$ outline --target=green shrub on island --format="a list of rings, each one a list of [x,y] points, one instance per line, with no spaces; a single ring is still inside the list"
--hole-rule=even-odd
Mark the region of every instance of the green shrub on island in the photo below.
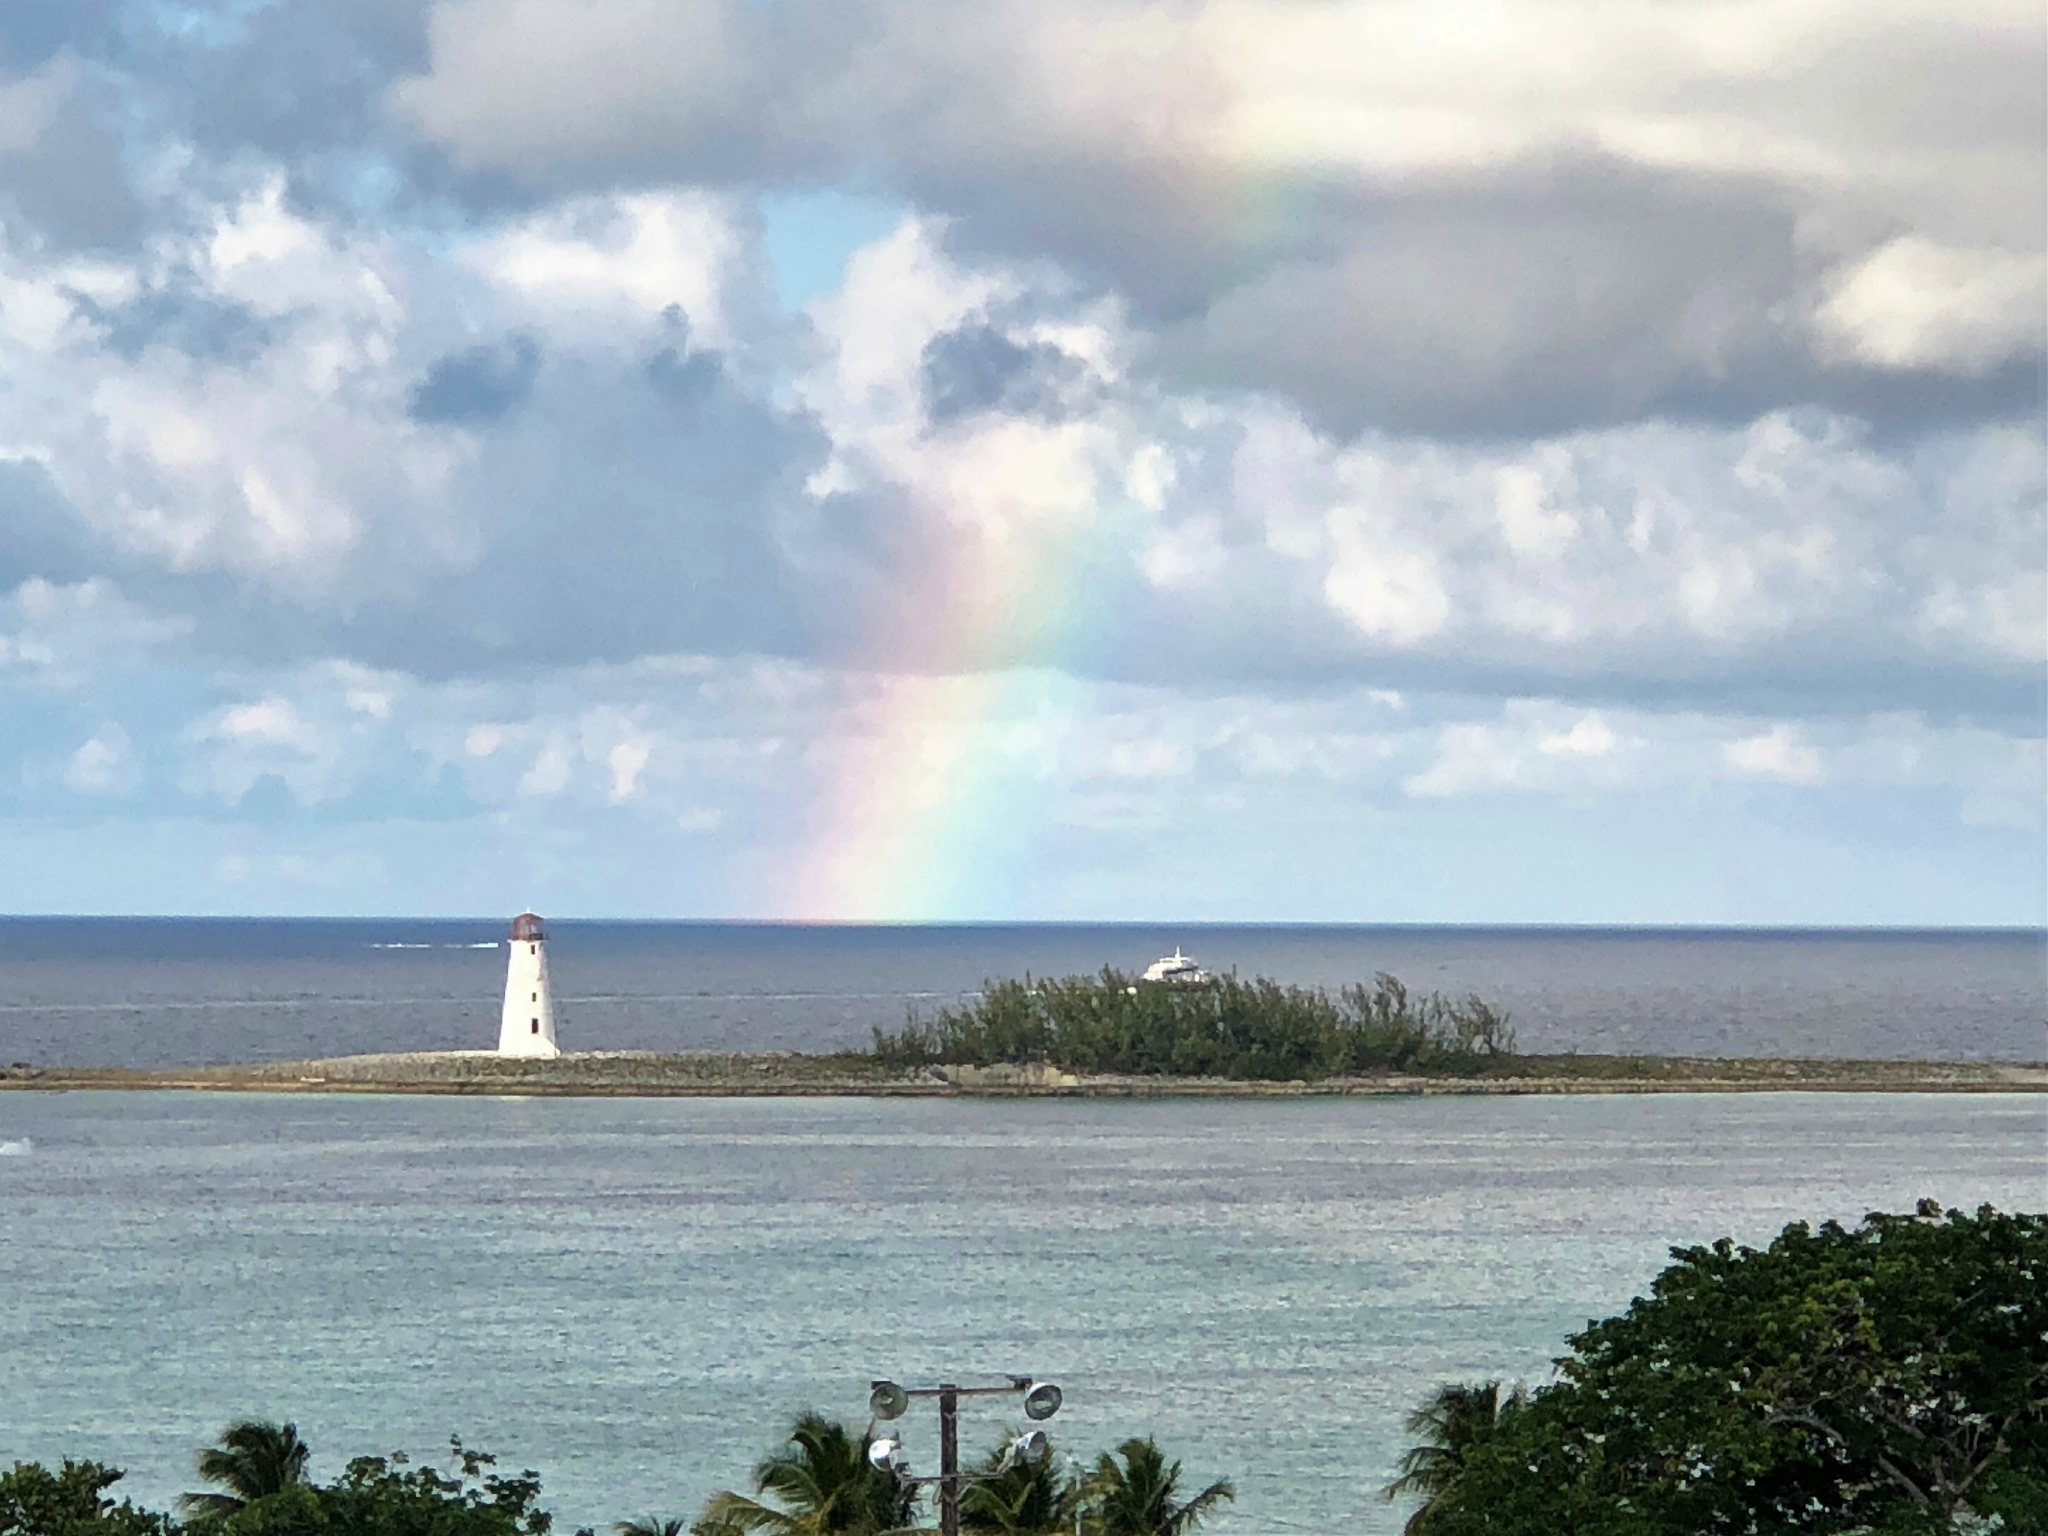
[[[988,981],[978,999],[924,1018],[913,1010],[899,1032],[875,1030],[871,1055],[887,1066],[1042,1064],[1078,1073],[1198,1076],[1270,1081],[1310,1080],[1375,1072],[1471,1075],[1514,1053],[1515,1040],[1508,1016],[1476,996],[1416,995],[1384,972],[1369,986],[1351,985],[1337,993],[1228,974],[1197,983],[1144,983],[1108,967],[1099,976]]]
[[[1864,1532],[1901,1536],[2048,1533],[2048,1216],[1949,1211],[1924,1201],[1913,1216],[1872,1214],[1858,1227],[1790,1225],[1762,1251],[1728,1243],[1676,1250],[1647,1297],[1570,1339],[1556,1382],[1525,1393],[1490,1384],[1443,1389],[1409,1421],[1427,1439],[1408,1454],[1387,1496],[1422,1500],[1406,1528],[1412,1536],[1656,1536],[1663,1533]]]

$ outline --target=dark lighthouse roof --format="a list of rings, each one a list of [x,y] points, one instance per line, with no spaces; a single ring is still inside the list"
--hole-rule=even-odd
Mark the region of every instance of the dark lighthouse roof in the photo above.
[[[541,917],[529,911],[521,914],[514,919],[511,930],[511,939],[516,942],[540,941],[545,939]]]

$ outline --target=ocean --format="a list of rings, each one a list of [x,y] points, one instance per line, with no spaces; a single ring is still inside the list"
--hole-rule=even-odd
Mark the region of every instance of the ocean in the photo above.
[[[694,1516],[714,1488],[739,1485],[794,1410],[813,1406],[861,1423],[870,1378],[988,1380],[1015,1371],[1061,1382],[1069,1401],[1051,1427],[1064,1454],[1087,1453],[1152,1432],[1196,1479],[1234,1478],[1240,1497],[1210,1527],[1219,1533],[1397,1532],[1403,1513],[1376,1499],[1402,1448],[1401,1418],[1435,1384],[1490,1375],[1540,1382],[1571,1331],[1642,1291],[1676,1243],[1768,1239],[1783,1223],[1906,1208],[1917,1198],[2040,1210],[2048,1163],[2048,1098],[1857,1094],[1197,1102],[483,1099],[0,1092],[0,1460],[93,1455],[130,1469],[123,1490],[158,1506],[192,1484],[192,1453],[237,1415],[295,1418],[328,1476],[350,1455],[399,1449],[432,1458],[453,1434],[539,1472],[562,1533],[652,1513]],[[1477,992],[1512,1009],[1526,1049],[2042,1059],[2048,998],[2042,934],[1036,926],[892,928],[555,922],[550,947],[569,1048],[829,1049],[971,993],[984,977],[1139,967],[1178,943],[1211,967],[1331,987],[1389,970],[1417,988]],[[502,923],[0,919],[0,1061],[153,1065],[492,1044],[504,964]],[[977,1403],[964,1429],[970,1452],[993,1445],[1008,1421]],[[913,1464],[931,1469],[936,1426],[907,1421]]]
[[[921,927],[551,922],[550,962],[565,1049],[816,1050],[866,1044],[874,1027],[896,1028],[908,1011],[956,1002],[991,977],[1139,969],[1178,944],[1210,968],[1333,988],[1389,971],[1419,991],[1474,992],[1511,1010],[1523,1049],[1542,1051],[2043,1060],[2048,1054],[2048,937],[2040,931],[1675,930],[1055,925]],[[495,1045],[504,966],[504,921],[310,921],[0,918],[0,1063],[156,1066]]]
[[[451,1433],[538,1473],[561,1532],[654,1513],[694,1517],[714,1488],[739,1485],[794,1410],[813,1405],[860,1426],[870,1379],[983,1381],[1023,1372],[1061,1384],[1068,1404],[1049,1426],[1062,1453],[1083,1455],[1152,1432],[1194,1479],[1234,1478],[1239,1498],[1209,1528],[1220,1534],[1397,1532],[1403,1513],[1376,1498],[1402,1447],[1401,1417],[1438,1382],[1496,1376],[1540,1382],[1568,1333],[1641,1292],[1675,1243],[1767,1239],[1785,1223],[1908,1208],[1916,1198],[2041,1209],[2048,1101],[2036,1096],[1802,1094],[1303,1101],[557,1100],[0,1092],[0,1460],[93,1455],[129,1469],[123,1490],[157,1506],[193,1485],[192,1453],[240,1414],[295,1419],[327,1477],[354,1453],[444,1454]],[[975,1401],[962,1430],[970,1454],[995,1445],[1010,1418]],[[922,1406],[905,1423],[914,1469],[933,1469],[937,1426]]]

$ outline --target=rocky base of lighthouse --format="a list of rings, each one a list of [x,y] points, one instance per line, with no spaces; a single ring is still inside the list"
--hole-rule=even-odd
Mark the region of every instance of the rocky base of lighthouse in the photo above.
[[[543,1036],[527,1036],[514,1033],[506,1036],[496,1052],[474,1054],[489,1054],[501,1059],[522,1060],[552,1060],[560,1058],[563,1054],[554,1041]],[[473,1053],[458,1053],[466,1056]]]

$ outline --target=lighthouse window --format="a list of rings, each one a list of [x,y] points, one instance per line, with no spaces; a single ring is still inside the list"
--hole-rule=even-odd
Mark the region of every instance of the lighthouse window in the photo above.
[[[537,1034],[538,1032],[539,1022],[537,1018],[532,1020],[531,1028],[531,1032]]]
[[[531,995],[530,1001],[537,1002],[537,991]]]

